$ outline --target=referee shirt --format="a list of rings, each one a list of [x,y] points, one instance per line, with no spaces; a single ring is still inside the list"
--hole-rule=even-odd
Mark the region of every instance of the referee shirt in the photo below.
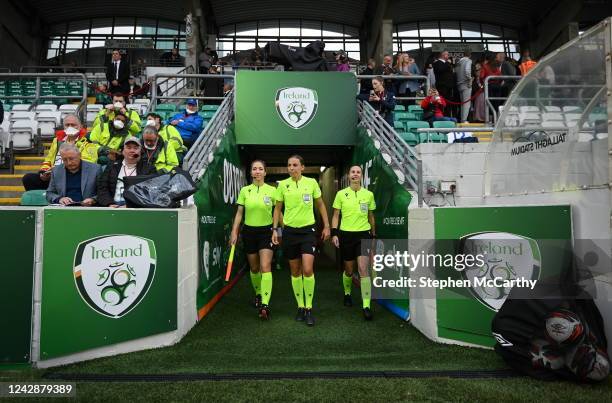
[[[302,176],[299,181],[295,181],[291,177],[280,182],[276,190],[276,200],[284,203],[285,209],[283,219],[284,224],[289,227],[298,228],[314,225],[315,221],[314,210],[313,211],[314,199],[321,198],[321,191],[317,181],[314,179]]]
[[[275,201],[275,195],[276,189],[272,186],[265,183],[260,186],[253,184],[241,188],[238,198],[237,204],[244,206],[245,210],[245,225],[256,227],[269,226],[272,224],[272,212]]]
[[[372,228],[368,220],[368,212],[376,209],[376,206],[373,193],[365,188],[361,187],[358,191],[354,191],[351,187],[346,187],[338,192],[335,197],[333,204],[333,208],[341,211],[342,217],[340,226],[340,230],[344,231],[353,232],[367,231]]]

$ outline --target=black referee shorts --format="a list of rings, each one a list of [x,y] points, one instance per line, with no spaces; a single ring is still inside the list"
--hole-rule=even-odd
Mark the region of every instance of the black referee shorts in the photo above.
[[[283,228],[282,239],[282,246],[285,257],[290,260],[300,258],[302,254],[308,254],[315,255],[316,245],[316,232],[314,226],[310,226],[301,228],[285,227]]]
[[[271,226],[256,227],[244,225],[242,231],[242,236],[245,252],[248,254],[256,254],[259,250],[266,249],[273,250],[273,245],[271,239],[272,233]]]
[[[348,231],[339,231],[340,252],[343,261],[353,261],[359,256],[368,256],[371,248],[370,241],[372,238],[369,231],[350,232]],[[362,241],[367,241],[362,244]]]

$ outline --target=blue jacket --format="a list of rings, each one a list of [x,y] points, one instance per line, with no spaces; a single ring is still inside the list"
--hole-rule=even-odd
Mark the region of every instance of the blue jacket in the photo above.
[[[168,119],[165,123],[168,124],[174,120],[178,120],[179,122],[175,127],[179,132],[183,140],[193,140],[197,139],[201,132],[203,128],[203,118],[197,113],[192,114],[188,114],[185,112],[180,112]]]

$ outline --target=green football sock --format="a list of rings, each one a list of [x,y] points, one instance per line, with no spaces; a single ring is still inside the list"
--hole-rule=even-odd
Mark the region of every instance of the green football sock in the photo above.
[[[297,277],[291,277],[292,285],[297,304],[299,308],[304,308],[304,294],[303,296],[304,289],[304,285],[303,280],[301,275]]]
[[[267,305],[269,304],[269,301],[271,296],[273,280],[272,279],[272,274],[273,273],[269,272],[267,273],[263,273],[261,277],[261,286],[262,304]]]
[[[250,274],[251,282],[256,295],[261,295],[261,283],[262,277],[261,272],[253,273],[251,270]]]
[[[352,284],[352,276],[347,276],[345,272],[343,272],[342,277],[342,281],[345,295],[349,295],[351,294]]]
[[[363,308],[370,308],[371,296],[371,285],[370,278],[369,276],[367,277],[361,277],[360,282],[361,288],[361,292],[363,304]]]
[[[307,310],[312,308],[312,304],[314,292],[315,284],[315,278],[313,273],[313,275],[309,277],[303,276],[304,291],[306,299],[306,306]]]

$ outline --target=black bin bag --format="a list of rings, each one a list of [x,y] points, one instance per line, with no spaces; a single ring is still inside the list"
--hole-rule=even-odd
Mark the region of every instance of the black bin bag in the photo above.
[[[131,177],[125,178],[126,182],[126,190],[123,192],[127,207],[156,208],[171,208],[178,207],[180,201],[194,194],[197,189],[195,184],[188,173],[182,170],[173,170],[172,172],[163,174]]]

